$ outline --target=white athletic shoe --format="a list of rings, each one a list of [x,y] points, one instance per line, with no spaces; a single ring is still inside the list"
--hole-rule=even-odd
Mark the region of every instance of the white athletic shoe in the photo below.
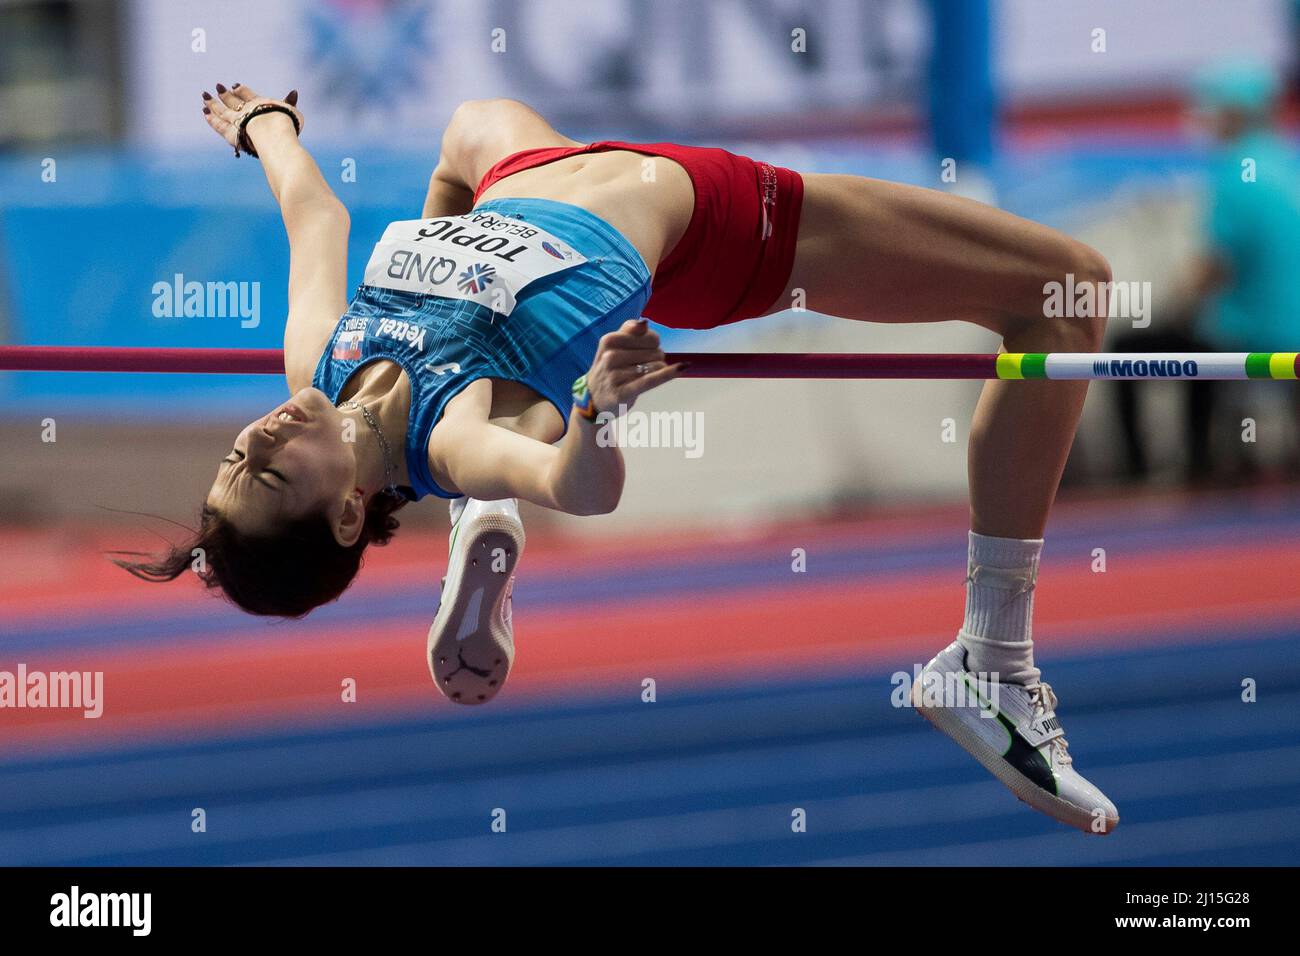
[[[463,704],[482,704],[492,699],[502,688],[514,659],[511,598],[516,569],[526,539],[515,499],[494,500],[458,499],[451,503],[453,526],[450,538],[448,571],[443,580],[439,609],[428,634],[427,654],[430,671],[436,685],[451,701]]]
[[[966,750],[1026,804],[1066,824],[1090,833],[1109,834],[1120,822],[1116,807],[1099,789],[1074,770],[1061,724],[1055,713],[1057,699],[1049,684],[1040,683],[1031,687],[983,680],[966,670],[966,650],[955,640],[924,667],[912,687],[911,702],[922,716]]]

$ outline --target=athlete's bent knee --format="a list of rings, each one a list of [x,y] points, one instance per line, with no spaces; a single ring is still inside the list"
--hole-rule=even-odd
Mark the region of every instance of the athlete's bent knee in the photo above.
[[[1072,242],[1072,250],[1074,283],[1076,290],[1084,290],[1084,295],[1076,297],[1076,302],[1086,306],[1072,310],[1072,327],[1070,337],[1077,340],[1071,351],[1096,351],[1100,349],[1105,333],[1109,309],[1112,274],[1110,264],[1102,254],[1092,247],[1080,242]],[[1092,291],[1089,303],[1088,290]]]
[[[1028,346],[1023,350],[1073,352],[1099,351],[1104,336],[1109,306],[1111,270],[1106,258],[1090,246],[1061,235],[1060,242],[1052,248],[1051,265],[1040,264],[1038,273],[1042,281],[1040,311],[1035,315],[1022,315],[1012,320],[1003,335],[1010,350],[1016,345]]]

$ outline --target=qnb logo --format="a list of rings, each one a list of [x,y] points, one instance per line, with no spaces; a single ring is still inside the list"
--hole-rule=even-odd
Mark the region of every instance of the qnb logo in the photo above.
[[[398,250],[392,254],[387,272],[389,278],[420,282],[430,285],[440,285],[448,281],[459,267],[457,261],[451,258],[431,256],[427,258],[407,250]]]
[[[51,898],[50,925],[59,928],[75,928],[79,927],[130,928],[134,936],[148,936],[151,931],[151,893],[82,893],[77,885],[73,885],[68,893],[56,893]]]
[[[458,289],[463,292],[478,294],[486,290],[489,285],[496,280],[496,271],[494,267],[487,264],[476,263],[471,265],[461,273],[458,279]]]
[[[1094,375],[1116,378],[1137,377],[1189,378],[1198,376],[1198,363],[1194,360],[1164,360],[1160,359],[1144,360],[1129,360],[1100,360],[1093,363]]]

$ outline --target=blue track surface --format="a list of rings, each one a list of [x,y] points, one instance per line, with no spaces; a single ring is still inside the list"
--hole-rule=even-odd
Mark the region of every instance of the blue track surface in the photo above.
[[[1124,822],[1105,839],[1081,835],[1026,809],[960,750],[913,714],[891,708],[889,674],[869,671],[720,687],[660,688],[659,703],[604,698],[396,721],[349,732],[287,737],[262,736],[0,765],[0,864],[742,864],[1292,864],[1300,849],[1300,664],[1295,631],[1191,648],[1165,645],[1069,658],[1048,655],[1044,667],[1062,699],[1061,711],[1079,766],[1117,802]],[[1240,681],[1249,676],[1259,680],[1259,702],[1240,702]],[[189,831],[194,807],[207,810],[207,833]],[[791,811],[807,811],[808,833],[791,833]],[[507,811],[507,833],[488,829],[495,807]]]

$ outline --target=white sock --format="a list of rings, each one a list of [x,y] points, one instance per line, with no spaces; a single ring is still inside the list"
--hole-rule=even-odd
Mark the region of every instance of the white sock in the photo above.
[[[967,669],[973,672],[996,673],[1000,682],[1032,686],[1039,682],[1040,672],[1033,664],[1032,621],[1033,591],[1036,581],[1043,539],[1015,539],[986,536],[971,532],[969,536],[967,591],[965,618],[957,640],[967,652]]]

